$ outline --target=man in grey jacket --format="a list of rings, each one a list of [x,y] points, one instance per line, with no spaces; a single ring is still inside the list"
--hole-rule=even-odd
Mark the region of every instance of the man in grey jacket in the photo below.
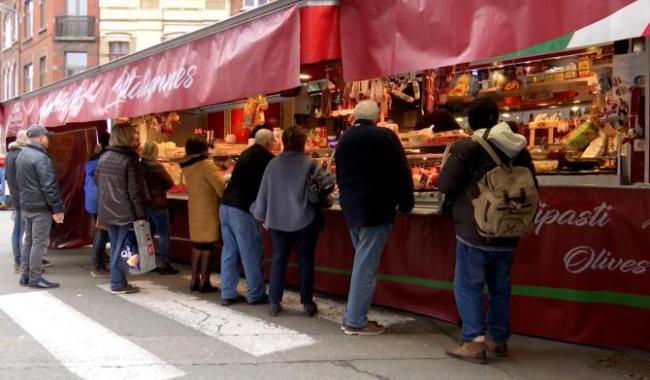
[[[33,125],[26,130],[29,142],[21,152],[16,161],[17,181],[20,194],[20,206],[25,224],[25,233],[21,256],[21,273],[20,284],[34,288],[55,288],[60,284],[49,282],[42,277],[42,261],[46,252],[53,220],[58,224],[62,224],[64,220],[63,206],[56,175],[51,158],[48,154],[49,137],[53,134],[40,125]]]

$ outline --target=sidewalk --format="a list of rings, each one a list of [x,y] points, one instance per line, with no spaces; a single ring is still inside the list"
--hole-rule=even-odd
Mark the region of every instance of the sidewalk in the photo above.
[[[269,378],[306,379],[559,379],[635,379],[650,378],[650,355],[595,348],[515,335],[511,341],[511,358],[492,360],[489,365],[476,365],[448,358],[444,353],[445,348],[455,343],[459,331],[456,326],[430,318],[383,308],[372,309],[377,317],[391,323],[388,334],[377,337],[347,337],[340,332],[338,321],[345,300],[321,295],[322,316],[315,318],[306,318],[299,314],[294,292],[288,292],[286,302],[288,311],[277,318],[268,317],[264,306],[236,305],[230,308],[220,307],[217,295],[198,295],[188,292],[187,268],[178,276],[161,276],[153,273],[130,279],[143,285],[144,292],[133,296],[115,297],[104,291],[106,280],[89,277],[90,255],[88,249],[51,252],[48,257],[54,264],[46,273],[47,278],[62,283],[62,288],[38,294],[18,286],[16,277],[12,272],[9,238],[11,229],[10,213],[0,211],[0,310],[0,379],[49,378],[92,378],[73,364],[90,349],[102,350],[102,345],[64,347],[70,356],[62,358],[49,345],[56,344],[47,333],[61,328],[55,318],[43,318],[43,323],[52,323],[52,327],[41,332],[25,329],[30,326],[15,311],[10,315],[2,307],[10,296],[16,299],[17,310],[25,306],[19,293],[28,292],[39,300],[50,302],[79,322],[124,345],[135,345],[130,349],[145,358],[156,358],[150,374],[142,378],[233,379]],[[97,357],[84,364],[85,371],[90,366],[98,371],[121,370],[111,367],[112,355],[97,353]],[[71,331],[69,339],[74,341],[76,331]],[[143,363],[135,368],[143,371]]]

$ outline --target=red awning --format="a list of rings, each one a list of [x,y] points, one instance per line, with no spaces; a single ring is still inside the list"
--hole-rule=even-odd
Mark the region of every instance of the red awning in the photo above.
[[[258,93],[272,93],[300,85],[300,15],[299,4],[295,2],[291,5],[242,22],[182,45],[148,55],[140,59],[110,69],[99,67],[96,74],[78,77],[79,79],[34,96],[29,96],[4,104],[4,120],[10,135],[20,129],[37,122],[47,126],[59,126],[74,122],[83,122],[120,117],[130,117],[173,110],[187,109],[239,99]]]
[[[630,4],[635,0],[554,0],[538,1],[516,0],[393,0],[348,0],[341,2],[340,8],[341,44],[344,76],[346,80],[357,80],[475,61],[513,52],[574,32],[603,18]]]

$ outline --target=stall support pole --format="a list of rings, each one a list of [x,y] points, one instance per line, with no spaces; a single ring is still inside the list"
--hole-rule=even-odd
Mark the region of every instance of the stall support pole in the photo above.
[[[650,37],[646,37],[645,42],[645,51],[648,62],[648,70],[645,74],[646,82],[644,86],[645,96],[645,120],[644,137],[645,141],[644,148],[644,182],[649,185],[650,181],[650,126],[648,125],[650,122],[650,51]]]

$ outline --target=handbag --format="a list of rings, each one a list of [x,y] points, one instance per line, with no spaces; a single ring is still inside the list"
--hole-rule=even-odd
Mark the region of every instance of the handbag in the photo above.
[[[129,273],[134,274],[143,274],[151,271],[156,268],[156,259],[154,245],[149,223],[145,221],[144,223],[134,223],[132,227],[128,231],[122,244],[120,252],[120,256],[129,268]]]
[[[308,174],[307,181],[307,193],[309,202],[317,206],[318,208],[323,209],[331,208],[333,205],[333,201],[331,195],[334,190],[335,180],[329,169],[331,162],[330,158],[326,169],[319,166],[318,162],[314,160],[311,168]]]

